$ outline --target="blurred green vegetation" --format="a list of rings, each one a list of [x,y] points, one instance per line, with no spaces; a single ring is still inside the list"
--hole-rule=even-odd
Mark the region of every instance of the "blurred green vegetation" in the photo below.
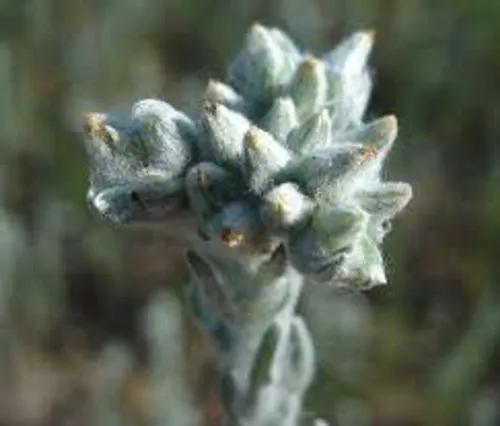
[[[132,425],[168,424],[161,396],[177,383],[157,352],[169,347],[143,318],[169,295],[165,307],[181,302],[187,278],[179,247],[154,235],[111,229],[91,216],[85,205],[86,165],[79,132],[83,113],[93,110],[124,110],[138,98],[159,97],[195,114],[208,77],[224,78],[226,65],[240,45],[247,29],[255,20],[285,28],[303,46],[319,52],[328,50],[341,36],[366,26],[377,30],[377,42],[372,61],[376,84],[369,115],[396,112],[402,128],[387,169],[392,179],[412,182],[416,198],[397,222],[385,248],[390,285],[363,295],[334,294],[327,289],[311,289],[302,303],[316,338],[320,362],[306,408],[339,425],[456,425],[491,426],[500,424],[500,113],[500,2],[493,0],[254,0],[250,1],[194,0],[0,0],[0,421],[0,425]],[[176,309],[178,331],[182,337],[169,342],[186,356],[171,354],[191,389],[192,403],[211,426],[219,423],[220,411],[215,392],[217,381],[209,349],[185,309]]]

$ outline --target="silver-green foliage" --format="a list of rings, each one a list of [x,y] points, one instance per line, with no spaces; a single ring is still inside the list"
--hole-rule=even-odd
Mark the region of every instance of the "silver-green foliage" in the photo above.
[[[334,50],[319,59],[303,52],[279,29],[253,25],[244,46],[230,67],[227,82],[209,81],[199,116],[192,119],[161,100],[141,100],[133,106],[130,120],[123,123],[103,114],[88,115],[86,145],[91,162],[89,202],[99,214],[116,224],[159,223],[175,232],[178,217],[191,217],[195,226],[178,232],[195,246],[187,255],[193,278],[190,294],[195,314],[213,338],[218,352],[229,424],[256,425],[296,425],[303,393],[313,374],[313,350],[307,330],[294,310],[303,282],[318,282],[364,289],[387,282],[380,247],[393,216],[405,207],[411,196],[411,187],[403,183],[383,182],[380,175],[382,164],[397,137],[397,121],[390,115],[365,124],[363,118],[373,85],[367,63],[374,38],[370,32],[359,32],[341,42]]]

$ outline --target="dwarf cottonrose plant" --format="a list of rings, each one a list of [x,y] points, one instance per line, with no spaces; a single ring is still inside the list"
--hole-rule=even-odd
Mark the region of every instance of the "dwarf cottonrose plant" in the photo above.
[[[363,119],[373,84],[367,62],[374,38],[370,31],[353,34],[320,59],[302,51],[279,29],[253,25],[242,49],[229,67],[227,82],[209,81],[199,116],[192,119],[162,100],[148,99],[135,103],[129,119],[122,122],[105,114],[89,113],[86,123],[86,145],[90,163],[89,203],[103,218],[120,225],[152,224],[185,240],[191,247],[185,255],[193,277],[188,293],[193,312],[214,343],[221,377],[221,395],[228,425],[289,426],[306,423],[301,413],[302,399],[314,373],[314,349],[306,325],[295,309],[304,284],[314,283],[363,289],[387,283],[380,247],[392,219],[411,199],[411,187],[405,183],[383,182],[380,175],[382,165],[397,135],[397,119],[391,115],[366,123]]]

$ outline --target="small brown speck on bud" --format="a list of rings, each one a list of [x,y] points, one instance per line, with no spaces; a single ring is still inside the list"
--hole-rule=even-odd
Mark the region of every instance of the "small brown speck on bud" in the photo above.
[[[301,71],[307,74],[312,74],[316,72],[320,65],[319,60],[313,57],[307,57],[299,66]]]
[[[233,229],[229,228],[223,228],[220,232],[220,237],[223,243],[225,243],[228,247],[233,248],[240,246],[243,242],[244,240],[244,236],[242,233],[238,232]]]
[[[374,147],[364,147],[360,149],[360,163],[364,163],[372,159],[377,155],[379,151]]]

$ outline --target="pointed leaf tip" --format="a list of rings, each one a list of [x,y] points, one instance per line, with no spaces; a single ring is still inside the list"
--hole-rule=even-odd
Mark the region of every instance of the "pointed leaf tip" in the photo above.
[[[374,29],[366,29],[368,30],[364,30],[357,33],[359,36],[360,40],[360,44],[365,50],[370,51],[373,47],[375,40],[376,33]]]
[[[366,290],[376,286],[385,285],[387,282],[384,265],[383,258],[379,248],[375,242],[369,236],[364,235],[355,246],[353,251],[347,256],[345,261],[341,268],[333,276],[333,281],[339,286],[345,286],[362,290]]]
[[[394,182],[389,182],[378,185],[373,189],[361,190],[357,195],[361,206],[364,210],[382,220],[386,220],[391,218],[404,208],[412,198],[412,188],[408,183]]]
[[[119,136],[117,131],[111,126],[107,124],[107,114],[97,113],[93,112],[86,115],[84,125],[84,131],[89,137],[93,139],[102,141],[106,143],[117,143],[119,140]]]
[[[365,147],[377,151],[381,150],[387,152],[391,147],[397,137],[398,131],[398,122],[395,115],[387,115],[369,123],[359,130],[351,134],[351,136],[347,136],[348,141],[362,144]]]
[[[392,141],[396,139],[398,131],[398,121],[396,115],[389,115],[381,118],[377,120],[372,123],[372,127],[375,133],[375,137],[379,136],[380,139],[384,139]]]
[[[353,34],[342,41],[328,54],[324,58],[331,71],[340,73],[346,75],[350,74],[353,75],[361,73],[365,67],[374,43],[374,31],[369,30],[367,31],[360,31]]]
[[[262,37],[264,38],[268,36],[268,30],[265,26],[258,22],[256,22],[252,24],[248,33],[248,37],[252,38],[253,37]]]
[[[232,87],[225,84],[219,81],[214,80],[210,79],[205,90],[204,97],[204,101],[215,103],[219,103],[224,105],[230,108],[241,112],[244,108],[244,100]]]

